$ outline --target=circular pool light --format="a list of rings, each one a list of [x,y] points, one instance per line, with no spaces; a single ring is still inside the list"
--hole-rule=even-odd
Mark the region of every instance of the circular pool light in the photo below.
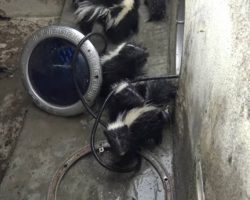
[[[34,33],[29,39],[25,47],[24,47],[21,59],[21,64],[23,75],[24,85],[37,106],[46,111],[52,114],[63,116],[71,116],[79,114],[83,111],[83,107],[75,88],[71,66],[73,55],[77,45],[84,38],[83,34],[76,30],[68,27],[58,26],[48,26]],[[82,46],[77,56],[76,63],[76,79],[84,97],[89,105],[92,105],[101,87],[102,79],[101,69],[99,56],[95,48],[88,39]]]

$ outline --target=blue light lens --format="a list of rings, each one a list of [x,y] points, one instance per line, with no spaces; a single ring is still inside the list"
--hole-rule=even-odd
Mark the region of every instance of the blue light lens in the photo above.
[[[75,45],[64,39],[58,38],[50,38],[44,40],[37,45],[34,49],[30,57],[28,66],[29,76],[32,86],[36,90],[37,94],[47,102],[55,105],[62,106],[69,106],[75,104],[79,99],[78,95],[75,89],[72,75],[71,66],[70,66],[75,49]],[[77,81],[81,89],[83,96],[88,89],[90,78],[90,71],[88,63],[85,57],[82,53],[79,53],[77,57],[76,67]]]

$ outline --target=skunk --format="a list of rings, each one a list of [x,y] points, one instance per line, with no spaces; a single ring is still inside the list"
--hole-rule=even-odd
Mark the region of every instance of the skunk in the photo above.
[[[161,20],[165,17],[166,13],[166,0],[145,0],[145,5],[147,5],[149,12],[149,20],[147,21],[157,21]]]
[[[115,90],[114,91],[113,95],[108,105],[108,112],[110,120],[113,121],[117,118],[118,114],[122,111],[122,112],[127,111],[134,108],[135,107],[139,106],[143,106],[145,101],[144,97],[139,94],[136,90],[136,89],[132,84],[127,81],[123,81],[118,84],[115,84],[111,87]]]
[[[173,83],[168,80],[164,79],[160,80],[148,81],[144,83],[145,85],[145,89],[143,94],[142,92],[142,96],[144,93],[144,97],[147,103],[150,104],[160,107],[165,106],[171,102],[175,98],[176,94],[177,88]],[[137,88],[139,87],[143,87],[141,86],[137,86]],[[141,88],[141,90],[137,89],[139,91],[143,90]]]
[[[103,26],[105,30],[106,34],[110,39],[112,41],[116,43],[121,41],[127,38],[132,33],[138,33],[138,26],[139,16],[138,12],[139,4],[139,0],[74,0],[73,2],[76,8],[77,8],[75,12],[77,22],[80,24],[80,28],[84,34],[91,32],[93,27],[96,22],[100,22]]]
[[[112,86],[114,93],[108,105],[108,111],[111,122],[112,121],[117,118],[118,114],[121,112],[127,111],[135,107],[142,106],[145,104],[149,104],[160,108],[164,108],[172,102],[175,97],[177,88],[170,81],[166,80],[159,80],[155,81],[151,81],[134,83],[133,84],[128,81],[124,81],[117,83]],[[170,113],[172,112],[170,108]]]
[[[137,76],[143,74],[143,70],[142,72],[143,67],[147,61],[148,55],[149,55],[146,49],[146,48],[136,44],[126,42],[128,43],[123,43],[118,46],[113,50],[102,56],[100,60],[102,68],[103,74],[103,82],[101,90],[101,96],[106,96],[109,91],[110,91],[112,83],[113,84],[119,82],[126,79],[131,80],[132,80]]]
[[[111,147],[115,153],[119,156],[123,156],[129,152],[137,149],[146,142],[150,139],[154,140],[156,144],[160,143],[162,139],[162,133],[164,125],[164,117],[162,109],[149,105],[145,105],[143,106],[134,108],[126,112],[120,114],[115,122],[110,123],[104,133]]]
[[[166,121],[169,120],[173,110],[173,101],[176,91],[176,87],[166,80],[159,80],[155,81],[151,81],[143,83],[137,83],[134,85],[124,81],[118,84],[114,85],[115,89],[113,98],[109,107],[109,112],[112,118],[117,115],[116,120],[109,124],[104,133],[114,152],[119,156],[123,156],[127,153],[136,149],[144,144],[148,141],[151,140],[155,141],[155,144],[159,144],[162,139],[162,133],[163,127]]]

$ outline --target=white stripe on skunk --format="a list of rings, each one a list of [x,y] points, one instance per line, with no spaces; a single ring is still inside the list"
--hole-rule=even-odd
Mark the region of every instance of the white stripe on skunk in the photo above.
[[[104,131],[106,137],[111,147],[115,153],[119,156],[123,156],[130,151],[134,151],[134,150],[150,141],[154,141],[158,145],[162,140],[162,133],[164,125],[164,120],[162,110],[156,107],[149,105],[144,105],[119,114],[117,120],[109,125],[107,130]]]
[[[124,122],[122,121],[123,115],[124,114],[120,114],[117,118],[117,120],[115,122],[108,124],[107,130],[112,131],[110,130],[115,130],[125,126]]]
[[[129,11],[133,9],[134,4],[134,0],[124,0],[124,2],[123,0],[121,4],[120,4],[123,8],[114,20],[114,24],[112,25],[117,26],[123,18],[127,15]]]
[[[87,34],[91,32],[95,24],[96,23],[100,23],[103,27],[107,37],[113,42],[116,43],[123,41],[134,33],[138,32],[139,15],[138,11],[140,0],[80,0],[75,0],[75,7],[77,8],[75,12],[76,19],[79,25],[79,27],[84,34]]]
[[[145,113],[151,111],[158,109],[158,108],[154,107],[156,106],[145,105],[145,106],[137,108],[132,109],[126,113],[126,115],[124,119],[123,119],[125,124],[129,127],[136,121],[136,119]]]
[[[108,53],[108,54],[102,56],[100,60],[102,65],[106,62],[110,60],[114,57],[117,56],[124,47],[126,44],[127,43],[123,43],[121,44],[113,50]]]
[[[107,130],[113,130],[118,129],[125,126],[125,124],[121,121],[115,121],[115,122],[108,125]]]
[[[115,84],[111,87],[115,90],[115,94],[119,93],[127,87],[129,86],[129,83],[124,81],[122,81],[122,82],[118,84]]]
[[[90,21],[94,19],[98,19],[104,17],[106,17],[106,30],[107,30],[114,26],[117,26],[121,21],[128,13],[128,12],[132,10],[134,5],[134,0],[124,0],[119,4],[115,5],[111,7],[107,7],[103,5],[97,5],[92,2],[87,0],[88,1],[79,2],[79,6],[75,12],[76,18],[79,23],[82,20]],[[116,17],[112,17],[111,14],[112,10],[119,8],[120,6],[121,10]]]
[[[98,5],[98,6],[94,4],[90,1],[85,1],[83,2],[79,2],[79,6],[75,12],[77,22],[79,22],[84,19],[84,20],[89,21],[93,20],[95,18],[105,17],[109,16],[110,12],[110,10],[104,6],[102,5]]]

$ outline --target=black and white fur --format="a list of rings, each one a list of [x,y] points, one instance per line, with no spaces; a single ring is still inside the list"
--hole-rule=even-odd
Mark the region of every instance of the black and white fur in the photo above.
[[[106,131],[104,131],[105,135],[113,150],[117,155],[122,156],[131,151],[138,149],[141,145],[149,140],[154,140],[156,144],[160,144],[162,137],[162,133],[164,125],[164,116],[161,109],[154,106],[149,105],[145,105],[140,107],[136,107],[126,112],[122,113],[118,116],[117,120],[109,124]]]
[[[107,130],[104,132],[113,150],[117,155],[122,156],[129,152],[134,150],[142,145],[149,140],[154,140],[157,145],[162,141],[162,133],[164,124],[169,118],[173,109],[173,101],[176,91],[176,87],[168,81],[164,80],[159,80],[151,82],[153,81],[133,85],[124,81],[115,85],[115,92],[109,108],[109,113],[111,113],[111,119],[116,115],[116,120],[109,124]]]
[[[75,7],[77,8],[75,12],[77,22],[80,24],[80,27],[84,34],[91,32],[93,27],[96,22],[100,22],[103,26],[107,36],[115,43],[120,42],[125,39],[133,33],[138,33],[138,24],[139,16],[138,12],[139,4],[139,0],[74,0]]]
[[[115,121],[117,117],[120,112],[125,112],[136,107],[143,106],[145,102],[145,101],[144,97],[139,94],[136,90],[135,86],[130,83],[128,82],[130,81],[123,81],[121,82],[113,85],[112,89],[114,89],[114,92],[112,97],[109,102],[108,107],[108,109],[109,117],[111,121]]]
[[[145,0],[145,4],[147,5],[149,12],[149,21],[157,21],[161,20],[165,17],[166,13],[166,0]]]
[[[166,106],[170,105],[175,97],[177,88],[173,83],[167,80],[159,80],[155,81],[149,81],[145,82],[133,83],[133,84],[128,81],[124,81],[115,84],[111,87],[115,90],[113,96],[110,101],[108,108],[110,119],[112,121],[117,118],[118,114],[121,112],[127,111],[135,107],[142,106],[148,104],[161,108],[166,108]]]
[[[131,80],[132,80],[139,75],[143,75],[143,68],[147,60],[149,54],[145,48],[139,45],[134,43],[127,42],[119,45],[113,50],[109,51],[107,54],[102,56],[100,61],[101,63],[103,74],[103,82],[101,90],[101,96],[106,96],[109,91],[110,91],[112,83],[113,84],[119,82],[126,79]]]

